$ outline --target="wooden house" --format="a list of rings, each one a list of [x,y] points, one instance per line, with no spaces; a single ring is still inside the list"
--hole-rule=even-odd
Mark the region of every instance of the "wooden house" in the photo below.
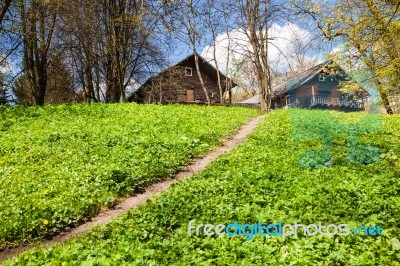
[[[349,76],[341,68],[332,65],[332,61],[328,61],[311,68],[297,75],[285,82],[273,88],[272,104],[272,108],[286,108],[291,107],[308,108],[331,109],[346,111],[358,111],[363,110],[369,94],[364,90],[354,95],[347,94],[340,91],[341,83],[349,79]],[[244,104],[259,104],[259,96],[257,95],[240,103]]]
[[[201,84],[197,71],[195,63],[195,55],[192,54],[164,71],[148,79],[144,84],[128,97],[128,101],[134,101],[140,103],[206,103],[207,101],[205,92]],[[221,95],[218,83],[218,72],[216,68],[199,55],[197,54],[199,61],[199,69],[210,99],[212,103],[220,103]],[[228,90],[228,86],[236,86],[233,82],[219,71],[222,90],[222,96]]]

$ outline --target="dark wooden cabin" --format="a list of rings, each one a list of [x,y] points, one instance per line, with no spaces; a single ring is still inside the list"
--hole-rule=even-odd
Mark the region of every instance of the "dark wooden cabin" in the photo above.
[[[147,80],[142,86],[128,97],[128,101],[134,101],[140,103],[207,103],[206,95],[199,79],[195,63],[195,55],[192,54],[171,67],[156,75]],[[197,54],[199,61],[199,69],[212,103],[219,103],[221,98],[218,83],[218,77],[216,68],[199,55]],[[233,82],[219,71],[223,95],[227,90],[229,86],[236,86]]]
[[[285,108],[292,107],[307,108],[330,109],[346,111],[360,111],[365,109],[364,105],[367,100],[368,94],[365,90],[357,94],[357,96],[344,93],[340,91],[340,82],[348,80],[349,76],[341,68],[332,66],[332,61],[328,61],[309,69],[297,75],[285,82],[273,88],[273,93],[272,108]],[[259,103],[257,95],[241,103],[250,104]]]

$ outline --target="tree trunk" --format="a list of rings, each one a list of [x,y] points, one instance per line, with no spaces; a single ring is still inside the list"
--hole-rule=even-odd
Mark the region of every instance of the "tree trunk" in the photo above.
[[[220,103],[222,104],[224,103],[223,94],[224,94],[221,82],[221,78],[218,64],[216,56],[216,51],[215,42],[214,44],[213,55],[216,67],[217,79],[218,85],[220,96]]]
[[[232,78],[233,78],[230,72],[229,68],[231,49],[230,51],[231,43],[230,35],[229,31],[229,27],[227,27],[227,36],[228,40],[227,53],[226,74],[226,79],[225,84],[226,82],[226,87],[228,90],[228,96],[229,100],[228,100],[230,105],[232,105]],[[228,79],[228,74],[231,77],[229,78]],[[226,21],[225,21],[226,23],[228,22]]]
[[[21,15],[22,36],[24,49],[24,63],[28,81],[34,102],[37,105],[44,105],[47,84],[48,52],[52,38],[53,32],[55,26],[57,13],[57,9],[51,10],[45,3],[41,2],[31,1],[29,7],[26,6],[25,0],[23,0],[20,7]],[[45,21],[45,17],[48,12],[52,12],[52,18],[51,23]]]
[[[197,52],[194,52],[195,64],[198,76],[199,79],[204,92],[206,97],[207,103],[209,105],[211,105],[211,102],[209,94],[207,87],[206,87],[203,79],[201,73],[199,65],[199,60]]]
[[[7,13],[7,11],[12,1],[13,0],[5,0],[1,7],[0,12],[0,26],[2,22],[6,13]]]
[[[270,70],[268,60],[268,25],[265,20],[269,17],[267,15],[268,1],[264,2],[257,0],[254,1],[250,0],[246,0],[246,4],[244,12],[247,21],[248,27],[245,31],[252,47],[252,57],[254,68],[256,74],[260,98],[260,107],[263,112],[269,112],[271,103],[271,93]]]
[[[382,102],[381,103],[385,109],[387,113],[388,114],[392,114],[394,113],[390,105],[388,97],[382,86],[381,82],[377,79],[376,80],[377,84],[377,88]]]
[[[379,95],[381,99],[381,103],[385,109],[388,115],[389,114],[393,114],[393,111],[390,105],[389,100],[387,94],[384,89],[382,84],[378,77],[375,77],[377,88]],[[365,62],[368,68],[372,71],[376,70],[375,69],[375,59],[373,55],[370,55],[370,60],[365,60]]]
[[[87,93],[87,102],[90,103],[91,103],[94,97],[94,90],[93,79],[91,69],[92,71],[90,64],[86,64],[88,65],[85,68],[85,73]]]

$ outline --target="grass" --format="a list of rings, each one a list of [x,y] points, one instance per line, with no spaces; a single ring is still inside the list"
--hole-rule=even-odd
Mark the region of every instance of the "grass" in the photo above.
[[[398,143],[400,136],[400,116],[368,116],[363,119],[363,113],[346,114],[323,111],[294,111],[275,111],[267,117],[245,143],[215,161],[204,171],[189,180],[177,182],[165,193],[152,199],[106,226],[100,227],[79,238],[51,248],[33,250],[7,262],[7,265],[218,265],[400,265],[399,221],[400,217],[400,147]],[[188,221],[196,219],[196,224],[228,224],[237,221],[242,224],[261,222],[265,224],[271,223],[334,224],[347,224],[351,227],[379,225],[384,229],[384,236],[360,236],[352,234],[345,236],[304,236],[300,234],[286,238],[257,235],[247,242],[246,236],[188,235]],[[328,163],[316,156],[322,147],[329,148],[326,144],[330,135],[333,159]],[[369,149],[371,153],[360,159],[352,156],[369,145],[380,150]],[[358,136],[360,148],[353,144],[354,136]],[[309,156],[311,152],[315,152],[314,156]]]
[[[210,150],[221,143],[221,138],[232,135],[238,127],[257,113],[254,109],[238,108],[171,105],[167,106],[127,104],[111,105],[96,104],[92,105],[53,106],[25,108],[21,107],[0,109],[0,249],[42,239],[62,231],[95,215],[100,209],[114,205],[120,197],[131,195],[152,182],[171,176],[191,159]]]

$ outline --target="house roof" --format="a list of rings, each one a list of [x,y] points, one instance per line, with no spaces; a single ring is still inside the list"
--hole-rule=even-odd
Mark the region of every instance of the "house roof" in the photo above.
[[[259,102],[259,96],[260,98],[259,94],[257,94],[253,96],[252,97],[238,103],[245,104],[259,104],[260,100]]]
[[[134,92],[128,97],[128,99],[145,86],[155,78],[163,74],[170,69],[183,64],[186,62],[193,60],[194,61],[195,54],[198,56],[199,60],[199,64],[202,71],[214,78],[217,79],[217,69],[210,63],[197,53],[194,53],[190,55],[171,66],[165,69],[159,73],[153,76],[148,79]],[[221,80],[225,80],[227,77],[220,70],[219,72],[221,79]],[[232,87],[236,87],[238,85],[232,82]],[[230,78],[227,79],[230,80]]]
[[[326,67],[331,64],[332,64],[332,60],[329,60],[315,66],[296,75],[290,79],[272,88],[273,93],[273,97],[280,95],[285,92],[288,92],[293,90],[297,88],[312,79],[317,75]],[[258,104],[259,102],[259,94],[258,94],[254,96],[239,103],[250,104]]]
[[[325,62],[317,65],[296,75],[290,79],[274,87],[272,90],[275,95],[279,95],[285,92],[288,92],[294,90],[300,86],[304,84],[315,77],[317,75],[326,67],[331,64],[332,64],[332,61],[325,61]]]
[[[171,67],[167,69],[169,69],[175,66],[177,66],[186,62],[186,61],[195,60],[194,56],[197,55],[199,59],[199,64],[202,69],[202,71],[206,72],[207,74],[211,76],[215,79],[217,79],[217,70],[211,63],[206,60],[200,55],[197,53],[193,53],[180,61]],[[219,73],[222,80],[225,80],[227,77],[222,72],[218,70]],[[236,87],[238,85],[232,82],[232,87]],[[229,77],[228,80],[231,80]]]

